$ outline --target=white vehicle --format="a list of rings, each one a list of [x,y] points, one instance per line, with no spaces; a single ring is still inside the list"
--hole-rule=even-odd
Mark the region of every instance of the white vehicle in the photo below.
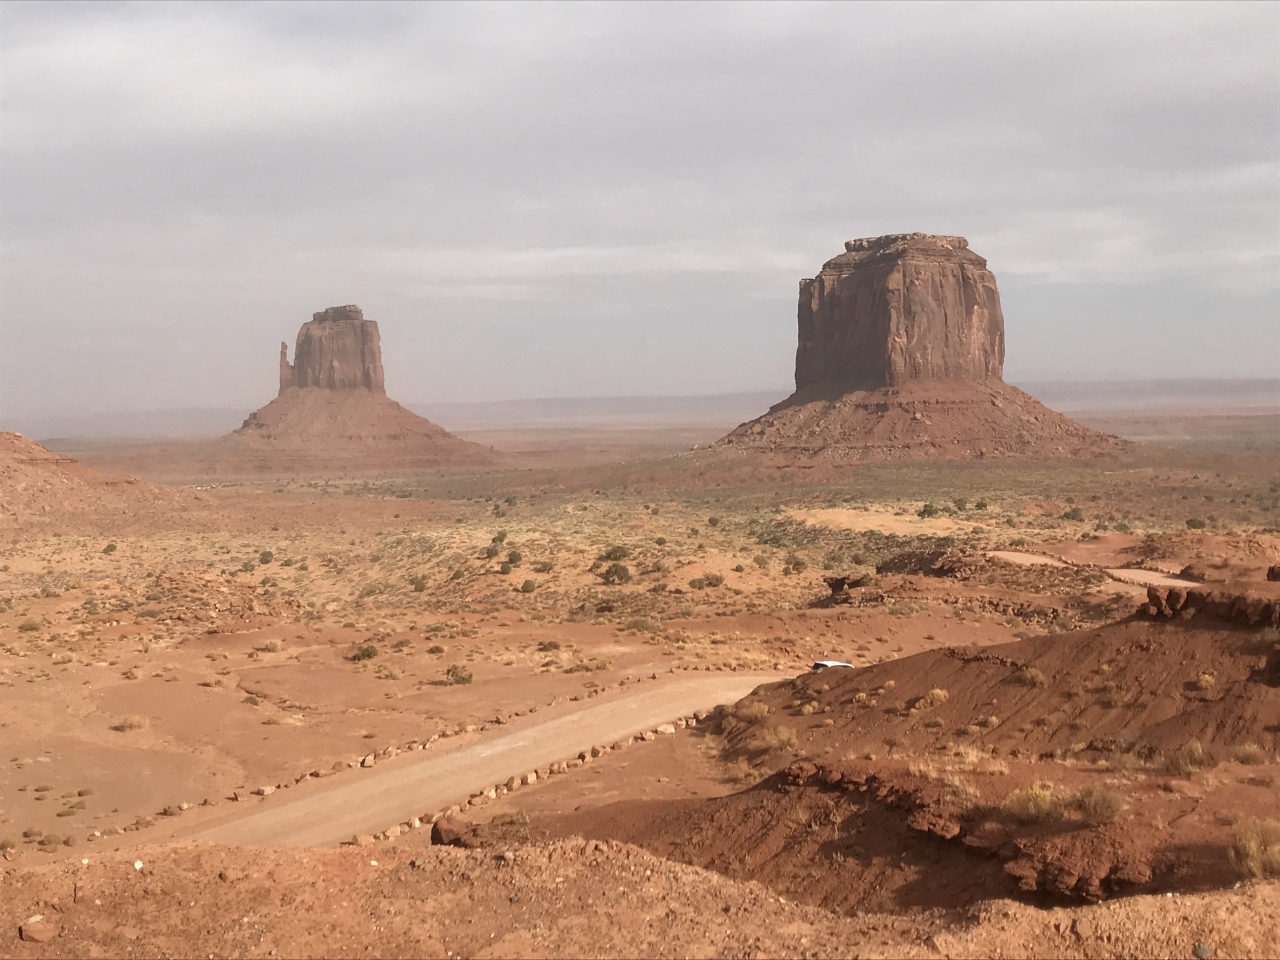
[[[852,664],[840,661],[830,660],[821,660],[813,663],[811,669],[814,671],[819,671],[830,668],[853,668]]]

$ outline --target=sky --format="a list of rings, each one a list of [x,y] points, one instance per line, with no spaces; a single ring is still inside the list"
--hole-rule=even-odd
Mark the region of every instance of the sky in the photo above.
[[[356,302],[381,328],[389,394],[405,402],[717,393],[788,387],[794,371],[796,288],[851,238],[916,231],[964,235],[997,275],[1005,311],[1008,381],[1280,376],[1280,3],[782,4],[8,3],[0,5],[0,417],[203,407],[255,407],[275,395],[278,350],[317,309]]]

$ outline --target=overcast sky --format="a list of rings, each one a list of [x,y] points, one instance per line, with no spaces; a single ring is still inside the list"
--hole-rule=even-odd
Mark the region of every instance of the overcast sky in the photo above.
[[[854,237],[918,230],[967,236],[1000,280],[1009,342],[1006,380],[1280,375],[1280,4],[659,4],[19,3],[0,4],[2,307],[0,314],[0,416],[192,407],[255,407],[275,395],[277,346],[323,306],[354,302],[381,325],[389,393],[406,402],[561,396],[713,393],[788,386],[794,367],[796,286]]]

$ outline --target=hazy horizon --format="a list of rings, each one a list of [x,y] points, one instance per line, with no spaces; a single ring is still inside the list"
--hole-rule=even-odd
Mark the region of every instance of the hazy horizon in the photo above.
[[[1257,4],[719,4],[650,6],[20,3],[0,5],[0,210],[5,228],[0,281],[0,422],[142,410],[258,408],[275,394],[277,348],[320,308],[354,301],[381,325],[389,395],[412,405],[568,397],[717,395],[766,391],[792,381],[797,280],[811,276],[852,237],[915,231],[965,235],[998,277],[1007,322],[1008,382],[1280,376],[1280,6]]]

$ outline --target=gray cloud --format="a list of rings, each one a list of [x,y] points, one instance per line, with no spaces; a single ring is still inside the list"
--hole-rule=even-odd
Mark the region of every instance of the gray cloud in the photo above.
[[[852,237],[917,229],[966,235],[996,271],[1006,295],[1010,376],[1263,376],[1280,374],[1278,191],[1280,143],[1280,9],[1266,4],[807,5],[9,4],[2,6],[3,319],[0,323],[0,414],[258,403],[272,393],[275,344],[323,305],[356,301],[383,324],[390,391],[405,400],[746,390],[788,383],[793,352],[795,286]]]

